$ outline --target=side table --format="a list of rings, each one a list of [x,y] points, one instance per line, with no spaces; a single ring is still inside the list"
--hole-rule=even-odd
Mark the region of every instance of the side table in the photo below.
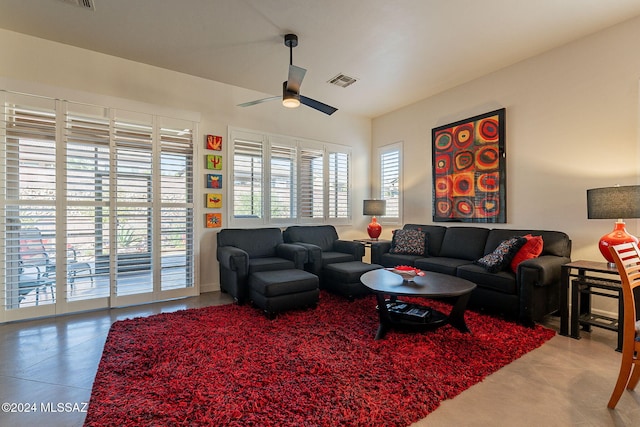
[[[363,243],[365,246],[370,248],[372,244],[376,243],[387,242],[391,242],[391,240],[377,239],[372,239],[368,238],[370,239],[356,239],[353,241]]]
[[[598,327],[617,332],[618,336],[616,350],[620,351],[622,347],[622,322],[618,321],[624,316],[621,286],[617,268],[611,267],[605,262],[599,262],[579,260],[563,265],[561,270],[562,278],[562,285],[560,299],[560,309],[561,313],[560,334],[580,340],[580,327],[589,332],[592,326]],[[616,318],[596,314],[591,311],[591,295],[601,296],[618,300],[618,317]],[[571,294],[571,309],[569,310],[568,294]]]
[[[369,238],[365,239],[354,239],[355,243],[356,242],[362,243],[365,247],[365,251],[366,251],[367,247],[370,251],[373,244],[385,242],[391,242],[391,240],[378,239],[374,239]],[[371,255],[369,254],[365,259],[370,263],[372,262],[371,259]]]

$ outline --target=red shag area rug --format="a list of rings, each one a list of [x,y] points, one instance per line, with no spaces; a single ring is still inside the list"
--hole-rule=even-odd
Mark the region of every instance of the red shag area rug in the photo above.
[[[373,340],[379,324],[373,296],[351,302],[322,291],[318,308],[284,313],[270,321],[257,309],[247,306],[229,305],[187,310],[115,322],[109,333],[93,387],[85,426],[406,426],[424,417],[437,408],[442,400],[449,399],[551,338],[556,332],[539,326],[531,329],[507,321],[470,311],[466,312],[466,322],[472,332],[465,334],[448,325],[436,330],[417,333],[390,331],[382,341]],[[431,306],[448,313],[451,307],[438,301],[428,301]]]

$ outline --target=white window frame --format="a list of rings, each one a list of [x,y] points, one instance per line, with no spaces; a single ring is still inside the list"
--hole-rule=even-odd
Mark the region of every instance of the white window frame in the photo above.
[[[379,188],[378,194],[378,198],[382,200],[387,200],[387,214],[378,218],[381,223],[386,224],[402,224],[403,212],[403,180],[402,176],[403,150],[403,143],[400,141],[380,147],[378,150],[378,166],[379,180],[378,184]],[[385,157],[397,152],[397,164],[395,165],[397,169],[397,181],[394,185],[397,193],[397,212],[394,216],[392,209],[390,212],[389,193],[389,186],[387,174],[384,169],[390,167],[386,164]]]
[[[317,224],[330,223],[336,225],[346,225],[352,223],[352,156],[350,147],[341,145],[301,138],[230,127],[228,133],[229,170],[227,187],[229,192],[227,214],[229,226],[246,228],[250,227],[271,226],[282,227],[297,224]],[[249,140],[262,144],[261,181],[261,214],[254,217],[234,217],[236,193],[235,182],[236,169],[235,154],[235,140]],[[289,147],[295,155],[295,173],[292,182],[292,210],[289,218],[273,218],[271,214],[272,180],[271,181],[272,147]],[[302,210],[309,207],[302,202],[311,199],[302,193],[311,187],[311,191],[320,191],[317,185],[310,187],[304,185],[308,182],[302,175],[301,165],[305,162],[303,157],[313,152],[322,156],[322,216],[317,215],[317,206],[312,217],[303,215]],[[337,179],[339,181],[341,190],[348,192],[338,200],[344,200],[344,204],[339,204],[339,209],[331,209],[329,196]],[[346,171],[342,169],[332,177],[329,159],[335,154],[346,156]],[[330,214],[337,211],[341,212],[340,218]]]

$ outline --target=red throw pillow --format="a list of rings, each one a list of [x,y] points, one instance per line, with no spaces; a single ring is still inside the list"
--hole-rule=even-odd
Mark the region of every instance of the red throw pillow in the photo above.
[[[510,265],[513,272],[516,273],[518,264],[525,260],[535,258],[539,256],[542,252],[543,248],[543,240],[541,236],[533,236],[530,234],[523,236],[528,240],[517,253],[512,260]]]

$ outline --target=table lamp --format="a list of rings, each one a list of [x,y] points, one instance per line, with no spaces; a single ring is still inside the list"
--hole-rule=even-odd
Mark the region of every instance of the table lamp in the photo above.
[[[612,232],[602,236],[599,242],[599,250],[610,265],[615,265],[612,255],[610,254],[609,247],[628,242],[634,242],[638,243],[638,238],[627,233],[623,218],[640,218],[640,186],[621,186],[598,188],[587,190],[588,219],[617,219]]]
[[[371,239],[377,240],[381,233],[382,229],[381,225],[377,222],[376,215],[380,216],[385,215],[386,207],[386,200],[364,200],[363,207],[363,215],[369,215],[373,216],[372,221],[367,228],[367,232]]]

